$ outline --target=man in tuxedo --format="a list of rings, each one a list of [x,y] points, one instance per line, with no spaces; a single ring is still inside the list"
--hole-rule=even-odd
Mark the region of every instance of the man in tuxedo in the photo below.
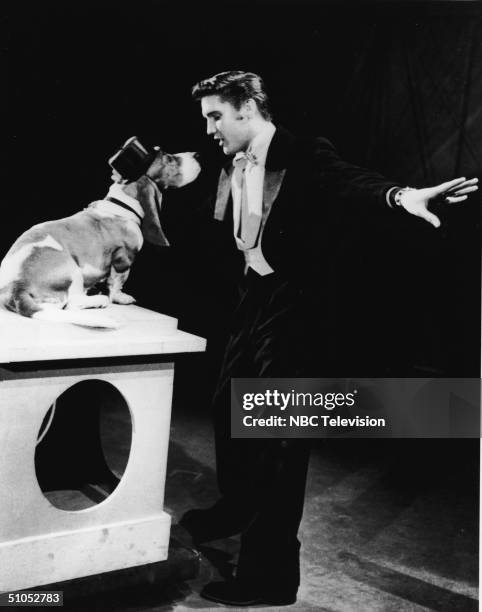
[[[253,439],[232,439],[230,433],[230,382],[233,377],[264,377],[327,376],[328,349],[309,345],[308,339],[323,337],[326,299],[323,293],[339,211],[336,201],[346,200],[368,206],[409,211],[438,227],[440,221],[427,207],[436,198],[459,203],[477,188],[474,180],[457,179],[429,189],[405,189],[377,174],[342,161],[329,141],[322,138],[299,138],[272,122],[262,78],[252,73],[231,70],[199,82],[193,89],[193,97],[200,102],[208,133],[230,158],[220,174],[215,201],[206,213],[220,247],[219,256],[229,263],[232,277],[236,279],[238,296],[214,400],[214,420],[219,501],[212,508],[189,510],[180,521],[197,544],[241,533],[241,546],[235,578],[206,585],[200,594],[206,599],[229,605],[285,605],[295,602],[300,579],[298,529],[302,515],[309,451],[307,440]]]

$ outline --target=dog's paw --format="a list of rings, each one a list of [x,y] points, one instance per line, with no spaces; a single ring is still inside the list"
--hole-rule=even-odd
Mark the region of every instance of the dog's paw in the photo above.
[[[90,296],[90,302],[88,307],[93,308],[105,308],[110,305],[110,300],[108,296],[106,295],[98,294],[100,295]]]
[[[105,308],[110,305],[110,300],[108,296],[103,294],[99,294],[95,295],[88,295],[76,296],[69,301],[67,308],[85,309],[96,308]]]
[[[112,301],[114,304],[127,305],[133,304],[136,302],[135,298],[123,292],[118,292],[112,297]]]

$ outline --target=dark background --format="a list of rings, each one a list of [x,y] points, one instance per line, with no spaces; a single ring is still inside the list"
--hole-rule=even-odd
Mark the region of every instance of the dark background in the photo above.
[[[198,105],[190,99],[190,87],[198,80],[225,69],[246,69],[262,74],[271,97],[275,120],[291,129],[329,137],[346,160],[378,170],[403,185],[428,186],[461,175],[482,177],[482,12],[480,2],[352,3],[348,2],[180,3],[171,2],[18,2],[3,11],[9,35],[4,46],[8,59],[7,178],[2,200],[4,212],[1,228],[0,257],[20,232],[36,222],[71,214],[107,193],[110,173],[106,160],[127,137],[135,134],[148,144],[159,144],[168,151],[199,150],[205,167],[197,184],[166,196],[166,206],[185,207],[202,198],[216,176],[222,155],[206,137]],[[441,212],[443,227],[437,231],[425,222],[402,214],[349,211],[336,252],[337,279],[326,295],[335,303],[339,318],[334,322],[345,367],[340,376],[480,376],[480,196]],[[181,328],[208,336],[212,351],[195,366],[211,381],[224,326],[224,291],[208,264],[209,244],[194,249],[145,247],[137,260],[127,287],[142,304],[179,317]]]
[[[145,1],[129,2],[20,2],[0,10],[9,31],[1,46],[8,58],[6,176],[2,186],[2,220],[0,224],[0,258],[19,234],[36,222],[71,215],[108,191],[110,171],[106,161],[130,135],[172,151],[200,150],[204,169],[196,184],[165,196],[165,212],[180,205],[187,216],[191,205],[200,201],[215,180],[223,158],[215,144],[208,140],[198,105],[191,100],[190,90],[193,83],[224,69],[243,69],[261,73],[268,87],[276,121],[291,129],[329,137],[346,160],[378,170],[403,185],[428,186],[462,175],[482,177],[482,6],[479,2],[337,3],[292,1],[264,3]],[[388,210],[382,214],[350,209],[333,254],[337,279],[325,291],[338,315],[333,322],[341,377],[480,377],[480,195],[475,195],[465,203],[441,210],[442,226],[438,231],[424,221]],[[228,296],[211,261],[210,245],[198,237],[195,249],[145,247],[136,260],[127,287],[140,304],[179,317],[179,328],[208,337],[208,353],[177,361],[173,423],[186,419],[195,425],[200,414],[209,415],[210,396],[223,343]],[[478,522],[479,440],[319,440],[314,451],[343,464],[362,465],[371,460],[388,469],[388,495],[395,498],[418,483],[421,491],[448,484],[456,491],[468,492],[467,519],[472,526]],[[177,462],[176,445],[171,443],[170,461]],[[323,279],[325,262],[320,262],[320,283]],[[467,527],[454,517],[458,530]]]
[[[161,144],[167,151],[200,150],[204,169],[196,184],[165,196],[165,212],[176,206],[187,214],[215,181],[222,154],[207,138],[198,105],[189,98],[194,82],[226,69],[243,69],[261,73],[268,87],[276,121],[291,129],[329,137],[346,160],[378,170],[403,185],[428,186],[461,175],[482,177],[482,7],[480,2],[303,2],[185,2],[149,0],[114,2],[96,0],[21,2],[0,9],[7,32],[2,44],[8,67],[5,152],[7,172],[1,187],[0,258],[19,234],[36,222],[72,214],[108,192],[110,172],[106,161],[127,138],[135,134],[148,144]],[[335,326],[342,377],[480,376],[480,195],[463,204],[439,211],[444,225],[436,230],[423,221],[387,210],[385,215],[349,209],[335,253],[336,280],[326,293],[338,315]],[[179,328],[209,337],[207,355],[189,355],[176,364],[173,424],[206,414],[226,325],[226,292],[210,262],[210,245],[197,238],[195,249],[143,247],[126,286],[140,304],[179,317]],[[363,466],[371,457],[388,472],[388,496],[396,500],[418,482],[421,490],[446,484],[470,492],[467,514],[474,525],[478,522],[479,440],[350,440],[322,440],[314,450],[343,465]],[[171,444],[170,461],[177,462],[176,444]]]

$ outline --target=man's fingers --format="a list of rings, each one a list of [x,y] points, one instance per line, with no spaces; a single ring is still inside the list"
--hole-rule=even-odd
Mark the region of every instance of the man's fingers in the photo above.
[[[450,181],[446,182],[434,187],[423,189],[421,190],[429,200],[443,195],[448,202],[448,197],[456,197],[477,191],[478,189],[478,179],[475,178],[467,180],[464,176]]]
[[[446,182],[431,188],[429,188],[433,195],[439,195],[448,191],[454,188],[461,187],[464,182],[466,182],[466,177],[461,177],[450,181]]]
[[[447,192],[447,196],[450,195],[457,196],[466,194],[471,193],[478,190],[478,186],[468,186],[470,187],[465,187],[462,189],[459,188],[454,191],[451,191]]]
[[[478,178],[472,178],[474,179],[467,180],[465,181],[461,184],[451,188],[446,191],[452,192],[453,191],[458,191],[463,188],[471,186],[476,186],[478,182]],[[476,189],[479,187],[475,187]]]
[[[463,195],[458,197],[451,196],[447,196],[445,199],[446,202],[451,203],[455,203],[460,202],[466,200],[468,196],[467,195]]]
[[[431,224],[436,228],[440,227],[441,223],[438,217],[426,209],[423,214],[420,215],[421,219],[422,218]]]

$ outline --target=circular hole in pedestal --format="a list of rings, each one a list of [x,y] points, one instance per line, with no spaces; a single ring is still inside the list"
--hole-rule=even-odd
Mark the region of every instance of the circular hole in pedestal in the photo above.
[[[38,435],[35,457],[36,476],[41,489],[51,504],[58,508],[71,511],[86,509],[104,501],[117,487],[127,465],[132,441],[132,421],[128,405],[120,392],[111,384],[97,379],[77,383],[64,392],[49,409],[44,419]]]

